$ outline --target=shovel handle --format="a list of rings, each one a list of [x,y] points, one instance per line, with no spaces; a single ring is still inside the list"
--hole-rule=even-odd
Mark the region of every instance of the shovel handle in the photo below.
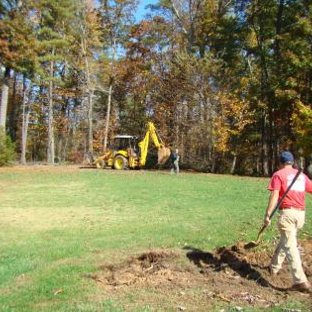
[[[267,227],[268,225],[267,224],[263,224],[263,225],[258,233],[256,241],[256,244],[258,244],[262,233]]]

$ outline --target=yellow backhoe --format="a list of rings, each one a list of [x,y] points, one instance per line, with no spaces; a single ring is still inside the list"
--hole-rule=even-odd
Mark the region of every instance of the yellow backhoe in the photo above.
[[[148,150],[150,139],[158,150],[158,164],[164,164],[170,156],[170,149],[166,147],[157,133],[154,124],[151,122],[147,122],[147,130],[145,135],[142,141],[138,142],[138,138],[136,136],[126,135],[119,135],[114,137],[113,146],[107,150],[105,154],[100,156],[96,158],[94,162],[97,168],[101,168],[110,167],[118,170],[127,169],[137,169],[141,168],[145,166]]]

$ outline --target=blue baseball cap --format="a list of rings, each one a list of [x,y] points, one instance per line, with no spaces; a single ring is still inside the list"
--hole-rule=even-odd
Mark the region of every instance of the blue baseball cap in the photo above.
[[[291,152],[285,151],[284,151],[281,153],[280,160],[282,164],[289,163],[293,163],[294,161],[294,157]]]

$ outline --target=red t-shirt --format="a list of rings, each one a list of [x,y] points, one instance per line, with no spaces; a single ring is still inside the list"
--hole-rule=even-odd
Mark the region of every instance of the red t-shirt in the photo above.
[[[300,209],[305,209],[305,192],[312,193],[312,181],[303,173],[301,173],[282,202],[280,207],[294,207]],[[279,199],[281,199],[288,187],[292,182],[294,178],[298,171],[298,170],[291,167],[286,167],[274,173],[267,189],[271,191],[275,190],[279,190]]]

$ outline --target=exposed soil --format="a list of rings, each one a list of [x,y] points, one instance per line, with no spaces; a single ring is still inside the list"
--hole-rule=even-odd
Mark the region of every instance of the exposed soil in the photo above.
[[[117,302],[128,311],[138,311],[139,307],[149,307],[154,311],[242,311],[246,307],[252,307],[256,310],[265,310],[270,307],[281,307],[280,311],[297,312],[312,311],[312,298],[310,294],[288,291],[292,283],[291,276],[287,262],[277,276],[270,276],[266,268],[272,255],[271,250],[263,249],[244,249],[245,243],[239,242],[232,246],[224,247],[211,251],[203,251],[190,246],[186,247],[182,251],[156,250],[149,251],[138,256],[133,256],[117,264],[103,264],[99,269],[98,273],[87,275],[96,282],[100,289],[100,296],[107,300],[112,299]],[[312,284],[312,239],[300,241],[303,264],[308,279]],[[0,168],[0,172],[27,172],[34,169],[41,171],[55,171],[60,170],[59,166],[34,165],[36,166],[16,166],[12,168]],[[286,302],[301,302],[306,308],[301,307],[290,309],[284,308]],[[79,166],[64,166],[61,170],[74,171],[79,170]],[[113,171],[117,174],[124,174],[124,171]],[[129,175],[133,171],[127,171]],[[137,170],[132,174],[138,174]]]
[[[291,274],[286,262],[277,276],[272,277],[266,269],[272,255],[266,250],[245,249],[243,242],[239,242],[229,247],[223,247],[211,252],[207,252],[186,246],[183,252],[174,252],[166,250],[149,251],[137,257],[131,257],[118,265],[102,265],[98,274],[90,275],[96,282],[103,292],[103,296],[119,301],[127,311],[136,311],[137,307],[148,306],[156,310],[167,311],[210,311],[214,310],[223,311],[241,311],[246,306],[255,308],[256,310],[272,307],[282,307],[288,300],[302,303],[308,308],[288,309],[282,308],[282,311],[312,311],[312,299],[311,294],[297,292],[286,290],[292,285]],[[300,247],[304,268],[310,282],[312,282],[312,240],[300,241]]]

